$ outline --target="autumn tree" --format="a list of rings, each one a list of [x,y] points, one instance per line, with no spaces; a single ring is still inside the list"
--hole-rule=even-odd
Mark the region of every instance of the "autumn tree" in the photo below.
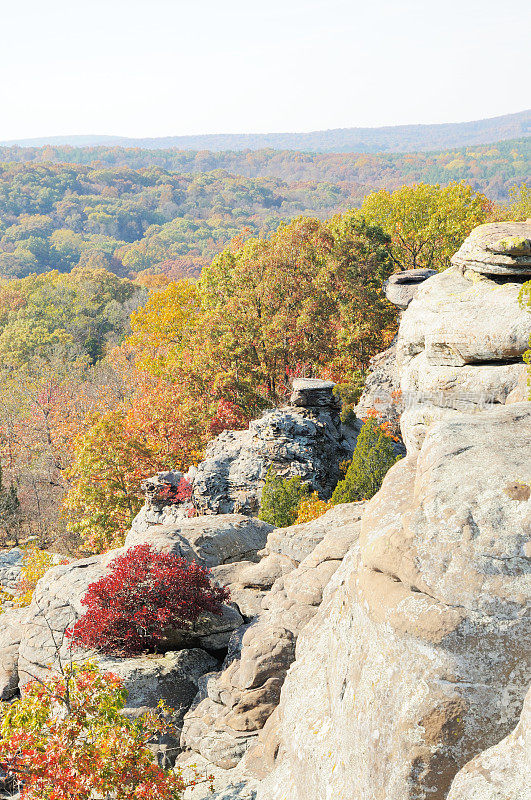
[[[491,202],[483,195],[476,192],[464,182],[450,184],[445,187],[420,183],[414,186],[405,186],[394,191],[383,189],[365,196],[360,213],[369,223],[379,225],[391,238],[391,256],[396,270],[423,268],[442,270],[450,266],[450,259],[474,227],[487,221],[493,207]]]
[[[0,725],[0,766],[7,776],[13,779],[23,800],[90,800],[98,796],[117,800],[148,800],[155,796],[160,800],[180,800],[186,784],[178,773],[158,767],[149,744],[167,731],[164,706],[134,719],[123,715],[127,697],[121,678],[111,673],[101,673],[94,664],[87,663],[82,666],[66,665],[58,675],[52,675],[45,680],[34,680],[25,687],[24,696],[4,708]]]

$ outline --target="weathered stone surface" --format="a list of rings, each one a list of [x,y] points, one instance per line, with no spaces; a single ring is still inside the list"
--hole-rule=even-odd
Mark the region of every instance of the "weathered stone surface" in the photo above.
[[[531,275],[531,222],[503,222],[501,223],[488,223],[475,228],[452,259],[453,265],[489,275],[507,275],[524,276]]]
[[[357,432],[341,426],[337,401],[333,397],[333,405],[318,405],[314,407],[288,407],[265,413],[263,417],[250,423],[247,431],[225,431],[208,445],[204,461],[199,464],[194,480],[193,503],[204,514],[226,514],[234,512],[256,514],[259,509],[261,494],[268,470],[272,467],[283,477],[298,476],[323,498],[330,497],[339,476],[339,464],[353,454]],[[322,393],[329,390],[316,389],[316,402],[324,402]]]
[[[17,547],[6,551],[0,551],[0,587],[9,590],[14,590],[19,579],[21,573],[23,558],[23,551]]]
[[[375,409],[380,420],[388,422],[393,436],[401,437],[400,424],[400,416],[404,409],[400,387],[400,381],[396,364],[396,337],[389,348],[371,359],[370,366],[370,371],[365,381],[363,392],[355,409],[359,422],[363,420]],[[400,452],[401,443],[397,443],[396,447],[397,453]]]
[[[266,554],[277,554],[288,558],[297,563],[301,562],[313,552],[318,544],[332,531],[341,529],[344,524],[348,526],[360,520],[364,507],[364,502],[336,505],[320,517],[310,522],[273,530],[268,536],[265,550]]]
[[[34,676],[41,677],[56,659],[57,643],[63,656],[69,657],[70,642],[64,638],[64,632],[85,610],[82,601],[89,585],[104,575],[111,561],[131,546],[144,542],[150,543],[157,549],[167,552],[174,552],[190,560],[197,560],[207,565],[218,564],[225,559],[232,560],[244,553],[256,558],[256,553],[266,542],[267,533],[272,527],[257,520],[234,516],[227,518],[219,516],[187,520],[172,528],[168,526],[153,526],[140,532],[138,528],[127,537],[125,547],[106,554],[51,568],[38,583],[21,636],[19,651],[19,675],[22,686]],[[201,647],[212,652],[227,647],[233,631],[245,622],[236,607],[226,604],[220,616],[209,614],[197,622],[193,630],[173,628],[166,631],[166,649]]]
[[[402,310],[406,309],[418,290],[419,285],[434,275],[437,274],[435,270],[427,269],[411,269],[391,275],[385,282],[383,286],[384,292],[388,300]]]
[[[286,569],[290,559],[292,571],[284,571],[264,597],[262,613],[246,627],[237,648],[221,673],[208,676],[192,708],[186,715],[181,740],[182,745],[212,759],[217,766],[234,767],[253,740],[247,737],[258,734],[278,705],[282,685],[287,671],[294,659],[297,636],[319,607],[324,589],[346,553],[359,536],[362,502],[336,507],[318,520],[271,533],[265,550],[265,561],[276,558],[286,559],[282,563]],[[247,567],[248,571],[258,570],[258,564]],[[288,549],[292,556],[288,556],[278,550]],[[297,567],[295,554],[302,559]],[[231,746],[231,737],[236,739]]]
[[[523,359],[531,333],[531,316],[519,303],[520,284],[510,277],[501,283],[482,275],[455,267],[433,277],[422,286],[402,317],[397,342],[396,368],[399,374],[404,410],[401,419],[402,436],[409,452],[419,447],[430,423],[448,417],[447,410],[451,408],[476,413],[492,410],[496,405],[521,401],[525,396],[526,370]]]
[[[499,743],[481,753],[459,771],[453,781],[447,800],[529,800],[531,783],[531,689],[527,694],[520,720],[515,730]]]
[[[100,657],[98,663],[101,671],[110,671],[122,678],[124,686],[128,693],[127,701],[124,713],[132,717],[137,717],[149,711],[154,711],[162,699],[173,712],[171,718],[174,734],[162,736],[154,747],[159,757],[166,766],[173,765],[180,750],[179,739],[184,715],[190,706],[196,694],[200,677],[217,666],[217,660],[200,649],[188,649],[159,655],[151,655],[128,658]]]
[[[0,615],[0,701],[8,700],[16,694],[18,687],[18,670],[19,650],[22,633],[26,618],[26,609],[9,609]]]
[[[268,534],[274,527],[263,521],[236,514],[229,514],[216,516],[210,515],[178,520],[172,524],[146,525],[141,511],[133,523],[132,528],[125,541],[125,547],[129,548],[139,544],[148,543],[160,551],[172,553],[210,568],[221,564],[257,558],[257,552],[265,546]]]
[[[178,766],[185,780],[195,780],[199,775],[200,781],[194,786],[186,789],[183,796],[183,800],[255,800],[257,781],[251,778],[239,767],[226,769],[217,767],[197,753],[196,752],[180,757]],[[212,775],[214,792],[211,793],[208,781],[201,781],[201,776]]]
[[[409,360],[425,350],[427,364],[439,366],[460,366],[466,364],[478,364],[485,361],[509,361],[521,358],[528,346],[531,323],[529,314],[519,303],[520,283],[508,281],[500,284],[488,278],[471,273],[462,274],[457,268],[451,268],[437,275],[421,286],[416,296],[402,317],[397,346],[397,367],[401,373]]]
[[[495,743],[515,726],[531,676],[529,657],[529,559],[524,555],[531,528],[530,503],[523,488],[531,483],[531,403],[521,403],[480,415],[453,412],[452,419],[430,426],[419,454],[413,454],[393,467],[363,516],[359,559],[353,547],[328,584],[321,607],[298,637],[296,657],[283,687],[279,712],[278,754],[275,771],[261,782],[258,800],[324,800],[329,797],[345,797],[351,800],[445,800],[455,773],[477,753]]]
[[[335,385],[333,382],[314,378],[308,378],[304,379],[294,379],[292,386],[293,390],[290,400],[290,405],[295,407],[312,408],[321,407],[340,408],[340,401],[334,396],[333,391]]]

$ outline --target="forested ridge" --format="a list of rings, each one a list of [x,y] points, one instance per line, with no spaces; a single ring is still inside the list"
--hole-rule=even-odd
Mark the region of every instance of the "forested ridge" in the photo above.
[[[17,278],[54,269],[67,272],[76,266],[107,269],[122,276],[153,268],[170,276],[195,275],[237,235],[268,234],[282,222],[303,213],[322,217],[360,205],[365,195],[381,187],[392,189],[420,182],[443,185],[462,180],[494,201],[506,201],[512,188],[522,183],[529,173],[529,140],[520,140],[438,153],[394,154],[316,154],[269,150],[227,153],[109,148],[46,147],[41,149],[2,148],[0,170],[0,275]]]
[[[338,128],[300,133],[209,134],[144,138],[135,138],[115,136],[92,136],[88,135],[49,137],[19,140],[8,144],[44,146],[51,144],[70,144],[79,146],[110,145],[159,149],[168,147],[184,149],[223,151],[232,150],[258,150],[268,147],[280,150],[290,149],[298,151],[343,153],[356,151],[363,152],[406,152],[414,150],[431,150],[438,148],[481,144],[516,138],[529,133],[530,110],[485,119],[454,123],[398,125],[394,126]]]

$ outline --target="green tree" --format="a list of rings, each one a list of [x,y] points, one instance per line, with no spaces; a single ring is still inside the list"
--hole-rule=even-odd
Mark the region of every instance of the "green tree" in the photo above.
[[[283,480],[271,467],[268,472],[262,494],[259,518],[264,521],[276,527],[287,527],[293,525],[297,519],[299,506],[302,501],[310,498],[310,487],[297,476]]]
[[[394,191],[383,189],[365,196],[360,213],[370,223],[381,226],[392,239],[391,256],[397,270],[424,268],[443,270],[450,266],[450,259],[474,227],[486,222],[493,208],[492,204],[484,195],[477,193],[466,183],[460,182],[444,187],[419,183],[414,186],[404,186]]]
[[[392,439],[379,422],[373,418],[368,418],[362,427],[357,441],[352,460],[349,466],[344,479],[338,483],[332,497],[332,504],[355,502],[373,497],[379,489],[388,470],[400,458],[395,452]]]

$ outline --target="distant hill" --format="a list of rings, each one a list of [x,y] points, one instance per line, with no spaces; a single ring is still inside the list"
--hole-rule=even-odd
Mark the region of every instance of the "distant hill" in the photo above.
[[[288,196],[297,197],[299,211],[306,210],[314,213],[320,209],[329,213],[336,209],[359,204],[365,194],[379,188],[393,189],[403,185],[421,182],[445,185],[453,181],[463,180],[495,201],[507,201],[512,186],[531,181],[531,137],[437,151],[409,153],[306,153],[292,150],[203,151],[179,150],[175,148],[157,149],[126,148],[119,146],[74,147],[68,145],[49,145],[41,147],[0,146],[0,163],[85,165],[97,170],[122,170],[120,178],[136,182],[138,175],[128,175],[123,170],[160,169],[176,175],[196,175],[221,172],[253,181],[264,179],[284,182],[285,186],[275,188],[276,195],[283,197],[282,208],[286,213],[293,208]],[[112,183],[119,178],[118,173],[107,177]],[[229,186],[233,178],[227,178]]]
[[[363,153],[423,151],[483,144],[528,136],[531,129],[531,109],[520,112],[481,120],[458,123],[405,125],[373,128],[345,128],[303,133],[229,134],[196,135],[152,138],[131,138],[115,136],[59,136],[7,141],[0,144],[38,147],[47,145],[58,146],[70,145],[76,147],[115,146],[157,149],[177,148],[183,150],[236,151],[266,149],[304,151],[318,153],[337,153],[354,152]]]

